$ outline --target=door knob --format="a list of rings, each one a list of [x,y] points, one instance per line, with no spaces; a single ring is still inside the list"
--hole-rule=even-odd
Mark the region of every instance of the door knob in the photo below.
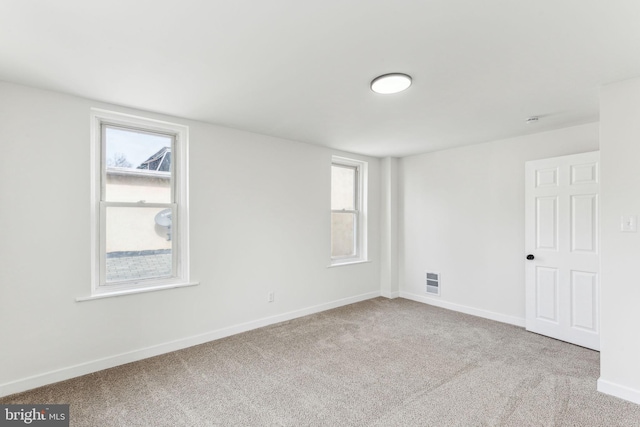
[[[526,259],[529,260],[533,260],[535,258],[533,254],[530,254],[526,256]]]

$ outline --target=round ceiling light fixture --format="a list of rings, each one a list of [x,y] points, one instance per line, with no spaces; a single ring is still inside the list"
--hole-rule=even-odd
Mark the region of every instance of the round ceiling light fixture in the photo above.
[[[371,90],[380,94],[394,94],[405,90],[410,87],[412,83],[412,79],[409,75],[401,73],[390,73],[376,77],[371,83]]]

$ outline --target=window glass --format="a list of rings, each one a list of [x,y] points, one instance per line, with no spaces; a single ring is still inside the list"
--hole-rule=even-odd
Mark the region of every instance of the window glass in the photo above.
[[[353,167],[333,164],[332,167],[332,180],[331,203],[331,210],[355,210],[356,198],[357,168]]]
[[[339,257],[351,257],[356,255],[356,213],[332,212],[332,221],[331,225],[332,229],[331,240],[331,256],[336,258]]]
[[[153,207],[106,207],[106,267],[105,278],[107,283],[141,279],[168,277],[173,275],[171,223],[172,209]]]
[[[170,203],[172,199],[171,153],[174,138],[171,136],[109,126],[104,126],[105,172],[105,180],[103,201],[126,202]]]

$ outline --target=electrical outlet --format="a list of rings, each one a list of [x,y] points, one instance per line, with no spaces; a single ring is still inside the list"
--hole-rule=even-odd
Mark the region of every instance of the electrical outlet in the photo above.
[[[272,291],[268,293],[268,302],[274,302],[275,298],[275,292]]]

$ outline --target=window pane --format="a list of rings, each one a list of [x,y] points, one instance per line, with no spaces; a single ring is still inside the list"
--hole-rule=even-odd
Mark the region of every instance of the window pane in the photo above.
[[[356,256],[355,245],[356,214],[352,213],[332,212],[331,243],[331,257],[343,257]]]
[[[356,167],[347,167],[332,165],[331,206],[331,210],[355,210],[355,198],[356,194],[355,190],[356,184]]]
[[[105,154],[104,167],[106,172],[105,193],[102,199],[108,201],[137,202],[143,200],[147,202],[166,203],[171,203],[171,153],[173,142],[173,137],[161,134],[153,134],[127,129],[105,126],[104,132]]]
[[[110,283],[128,280],[167,277],[172,277],[172,253],[171,230],[173,210],[154,207],[106,207],[106,282]]]

